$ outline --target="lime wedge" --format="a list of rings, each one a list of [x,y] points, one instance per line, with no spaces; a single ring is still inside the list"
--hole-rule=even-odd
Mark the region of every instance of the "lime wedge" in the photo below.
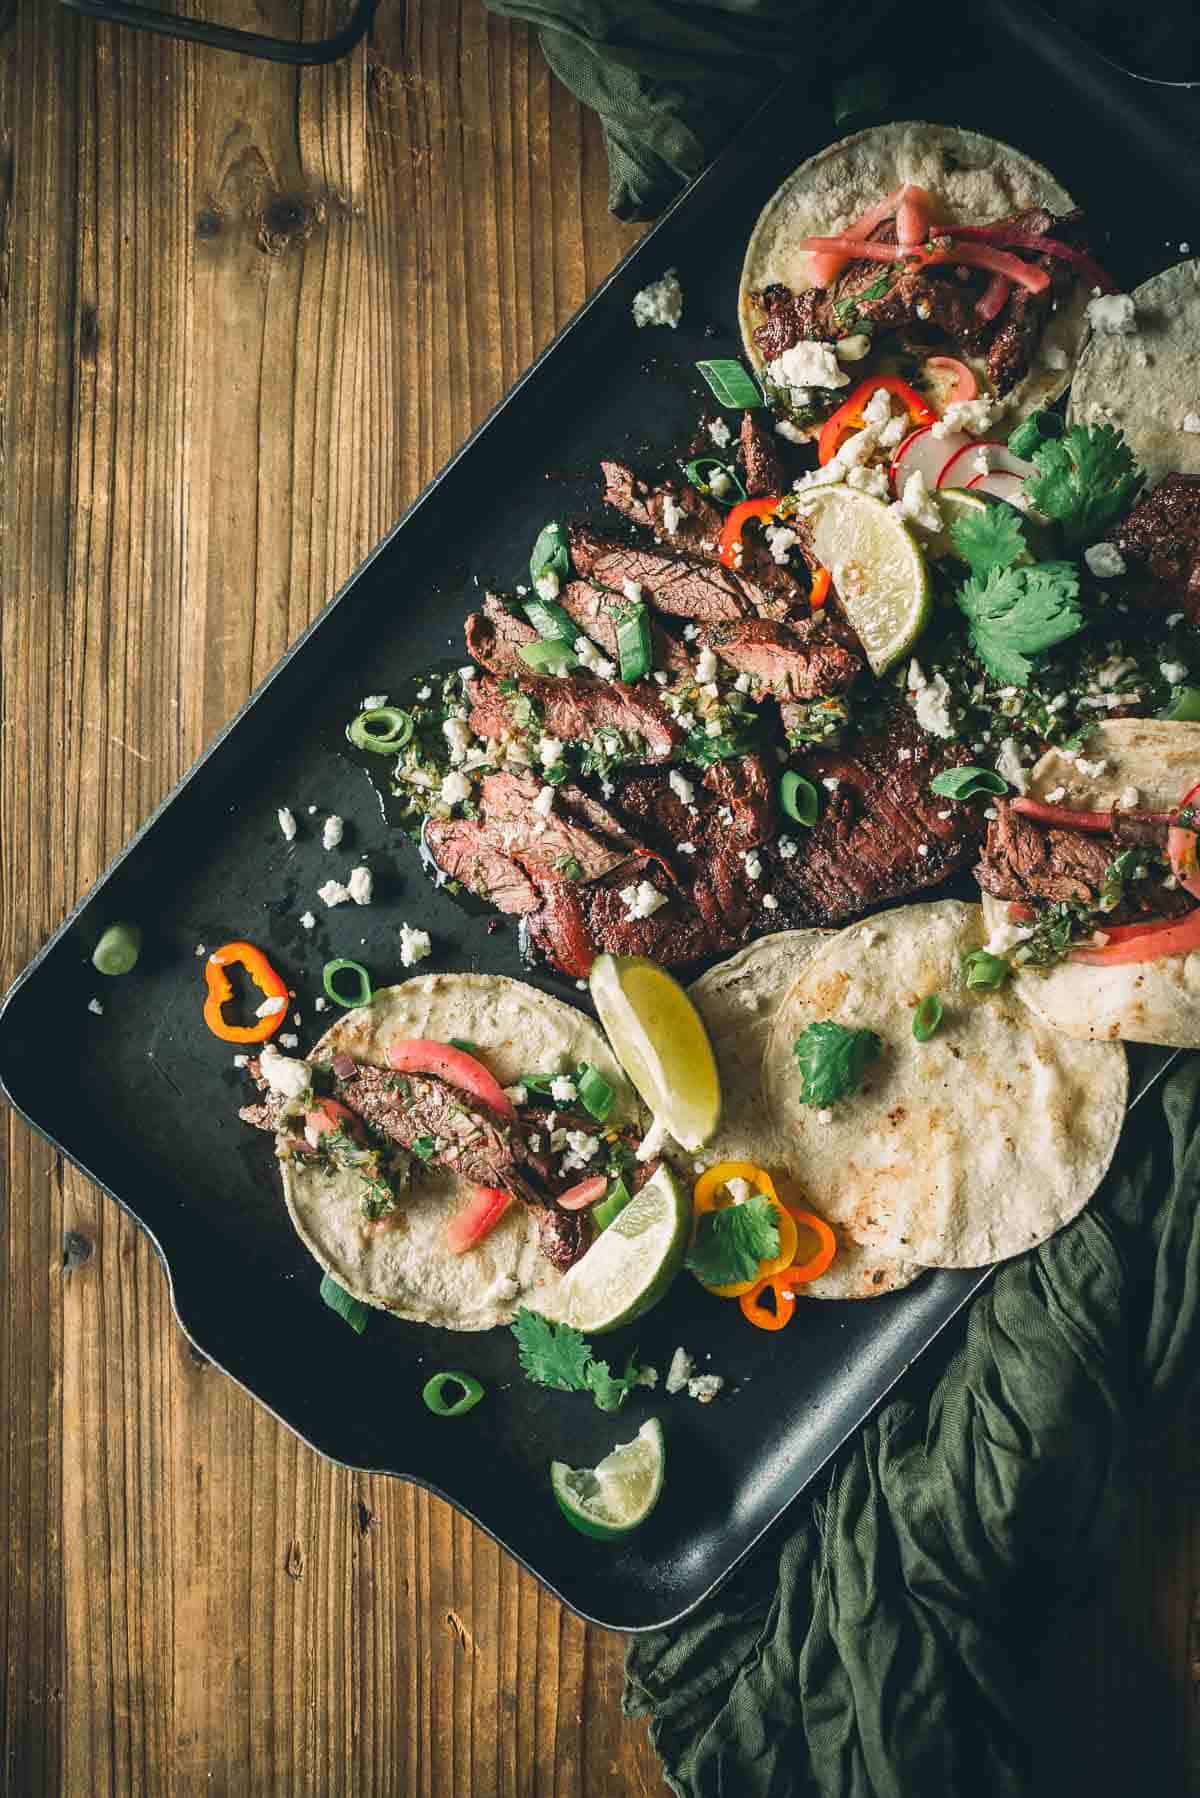
[[[589,1334],[601,1334],[634,1320],[660,1300],[678,1273],[688,1244],[692,1220],[691,1196],[680,1186],[665,1162],[602,1232],[562,1280],[543,1308],[545,1314]]]
[[[962,561],[949,533],[957,519],[971,513],[979,513],[987,510],[988,502],[985,497],[962,488],[947,488],[936,492],[935,500],[944,522],[944,531],[925,539],[925,553],[928,559],[941,559],[947,556]]]
[[[802,516],[809,522],[815,559],[830,570],[846,615],[862,643],[873,672],[879,676],[907,653],[929,619],[930,599],[928,576],[924,555],[906,525],[884,502],[856,489],[839,486],[816,489],[805,495]]]
[[[620,1063],[654,1116],[686,1151],[694,1152],[713,1136],[720,1121],[721,1096],[715,1058],[700,1016],[684,989],[656,963],[642,957],[601,955],[592,965],[589,993]]]
[[[665,1449],[662,1428],[657,1418],[643,1424],[634,1439],[618,1446],[593,1469],[572,1469],[562,1462],[551,1462],[551,1484],[557,1502],[569,1522],[584,1535],[602,1540],[620,1539],[644,1522],[658,1501],[664,1481]]]

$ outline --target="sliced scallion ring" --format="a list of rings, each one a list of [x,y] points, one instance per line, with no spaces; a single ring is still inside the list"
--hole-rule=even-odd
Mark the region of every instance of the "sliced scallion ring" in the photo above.
[[[930,791],[939,796],[964,801],[979,794],[998,795],[1008,792],[1008,782],[993,770],[976,766],[950,768],[940,773],[930,782]]]
[[[93,952],[92,963],[97,972],[110,976],[120,976],[132,970],[139,958],[142,936],[140,926],[126,922],[115,922],[104,930]]]
[[[761,407],[765,402],[758,386],[739,361],[732,359],[711,359],[696,362],[696,366],[719,405],[732,409],[751,409]]]
[[[563,641],[540,639],[534,642],[521,645],[519,651],[520,658],[535,672],[541,674],[556,674],[561,670],[569,673],[578,666],[578,660]]]
[[[617,613],[617,646],[621,681],[630,684],[644,677],[650,672],[652,664],[652,642],[647,608],[642,601],[631,601]]]
[[[385,706],[362,711],[347,727],[347,738],[359,749],[390,755],[396,754],[407,745],[413,734],[413,721],[409,713],[397,707]]]
[[[631,1195],[623,1179],[618,1176],[612,1184],[606,1197],[592,1208],[592,1218],[598,1232],[605,1230],[631,1201]]]
[[[1175,689],[1167,706],[1160,716],[1171,721],[1200,722],[1200,687],[1184,685]]]
[[[1003,957],[997,956],[981,948],[964,957],[963,967],[967,987],[995,990],[1003,986],[1011,972],[1010,963]]]
[[[804,777],[793,771],[787,771],[780,777],[780,801],[785,814],[797,823],[809,828],[816,823],[819,807],[819,798],[816,787]]]
[[[616,1098],[613,1086],[590,1064],[582,1063],[574,1076],[579,1101],[591,1116],[602,1122],[607,1121]]]
[[[522,602],[524,611],[529,621],[537,631],[540,638],[550,642],[564,644],[571,649],[580,633],[577,627],[563,608],[556,603],[531,596]]]
[[[327,1306],[338,1314],[359,1336],[364,1332],[369,1316],[368,1307],[348,1293],[326,1273],[320,1282],[320,1297]]]
[[[711,498],[718,504],[728,507],[747,499],[746,491],[733,466],[715,458],[700,458],[687,463],[685,471],[690,483],[706,496]],[[712,475],[709,471],[717,471],[724,479],[725,484],[718,490],[714,488]]]
[[[912,1034],[917,1041],[923,1043],[929,1041],[939,1028],[944,1017],[944,1008],[940,997],[935,993],[930,993],[923,998],[914,1010],[912,1020]]]
[[[361,964],[349,959],[341,958],[326,963],[323,970],[323,986],[327,997],[343,1008],[350,1009],[369,1004],[373,996],[372,984],[368,972]],[[357,993],[350,998],[338,990],[335,982],[347,971],[353,974],[357,983]]]
[[[441,1371],[432,1376],[422,1389],[422,1399],[428,1409],[436,1416],[450,1418],[461,1416],[473,1409],[483,1399],[485,1389],[479,1381],[469,1374],[457,1371]],[[456,1400],[448,1396],[448,1388],[451,1393],[456,1386],[462,1390]]]

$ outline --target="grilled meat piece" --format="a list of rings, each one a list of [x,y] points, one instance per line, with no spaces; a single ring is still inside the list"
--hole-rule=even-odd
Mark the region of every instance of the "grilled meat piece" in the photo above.
[[[630,603],[624,594],[610,592],[587,581],[571,581],[560,593],[558,602],[586,635],[603,648],[609,657],[618,658],[618,618],[622,607]],[[684,645],[674,637],[655,618],[649,619],[653,666],[676,675],[690,671],[691,661]]]
[[[997,319],[987,353],[988,374],[1000,397],[1011,391],[1029,370],[1043,331],[1054,308],[1067,298],[1077,277],[1071,266],[1058,257],[1039,255],[1032,258],[1034,265],[1047,272],[1051,285],[1039,295],[1023,287],[1014,286]],[[1082,216],[1078,211],[1058,219],[1045,208],[1031,208],[1003,222],[1028,232],[1072,242],[1078,239]]]
[[[1091,907],[1098,904],[1106,872],[1122,846],[1118,838],[1044,826],[1013,810],[1010,801],[996,800],[996,819],[990,823],[982,855],[974,873],[982,889],[997,898],[1035,905],[1070,901]],[[1184,891],[1162,887],[1161,882],[1146,879],[1125,882],[1120,905],[1104,915],[1113,925],[1143,916],[1175,916],[1192,909],[1193,902]]]
[[[576,1263],[592,1243],[595,1227],[588,1211],[565,1211],[553,1206],[530,1205],[530,1209],[536,1220],[540,1250],[549,1262],[560,1271],[566,1272]]]
[[[1127,563],[1124,591],[1132,602],[1160,612],[1184,611],[1190,624],[1200,626],[1200,476],[1171,473],[1142,498],[1111,537]]]
[[[631,522],[645,529],[654,529],[655,525],[647,504],[652,490],[640,479],[629,465],[614,459],[602,459],[600,465],[604,486],[603,499]]]
[[[543,815],[535,807],[541,783],[533,776],[502,772],[486,775],[479,790],[482,821],[497,832],[503,849],[539,887],[555,877],[591,881],[627,863],[636,848],[624,834],[620,843],[609,842],[577,823],[562,807],[558,795],[551,813]]]
[[[503,1120],[464,1092],[428,1075],[395,1073],[360,1061],[351,1076],[334,1075],[335,1096],[377,1132],[412,1153],[414,1143],[431,1138],[439,1145],[424,1159],[427,1165],[443,1168],[468,1181],[485,1186],[501,1187],[524,1199],[538,1202],[545,1198],[535,1178],[521,1166],[526,1146],[521,1128]]]
[[[667,965],[695,960],[711,952],[711,939],[703,919],[685,893],[674,891],[667,904],[646,918],[632,916],[621,897],[622,888],[648,875],[617,873],[587,885],[565,882],[546,890],[543,906],[526,920],[530,943],[553,965],[572,978],[586,977],[597,954],[604,952],[645,955]],[[666,885],[665,878],[650,882],[663,891]]]
[[[815,827],[793,833],[794,853],[785,858],[776,842],[761,851],[768,868],[762,889],[775,895],[778,909],[760,916],[756,928],[770,929],[831,923],[860,913],[873,904],[934,885],[968,860],[982,834],[982,821],[972,807],[948,804],[928,790],[932,777],[945,768],[969,760],[968,751],[926,734],[917,726],[907,707],[899,706],[882,733],[856,738],[847,752],[816,748],[793,765],[817,785],[836,780]]]
[[[834,293],[821,288],[811,288],[795,293],[782,284],[774,283],[750,297],[763,318],[753,331],[754,340],[766,362],[770,363],[801,341],[833,341],[846,334],[833,311]],[[871,270],[877,275],[885,265],[859,263],[858,268]]]
[[[270,1089],[260,1075],[257,1059],[247,1063],[247,1069],[264,1096],[260,1102],[239,1108],[238,1117],[243,1123],[272,1134],[278,1130],[282,1111],[286,1102],[283,1096]]]
[[[842,641],[828,621],[811,615],[788,626],[762,617],[706,627],[700,635],[721,661],[740,673],[749,673],[753,679],[752,694],[757,701],[769,695],[782,699],[809,699],[846,690],[864,669],[862,656]]]
[[[483,610],[469,615],[465,625],[465,639],[467,651],[472,660],[500,677],[529,673],[528,665],[519,656],[519,648],[537,639],[537,633],[529,623],[510,612],[498,595],[488,593],[485,598]]]
[[[753,609],[739,586],[723,569],[676,558],[659,551],[626,546],[601,537],[587,527],[575,527],[570,534],[576,569],[616,592],[623,592],[626,580],[634,582],[641,588],[644,599],[655,609],[668,615],[711,621],[748,615]]]
[[[668,759],[679,738],[679,730],[654,694],[642,685],[633,686],[583,675],[561,678],[521,677],[519,689],[540,707],[545,734],[567,741],[588,740],[606,729],[639,736],[645,742],[648,761]],[[517,728],[507,698],[490,675],[467,683],[467,695],[471,704],[470,729],[481,738],[497,740],[513,735]]]
[[[784,492],[788,479],[771,435],[763,426],[755,412],[748,410],[743,413],[739,442],[739,454],[747,496],[752,498],[778,495]]]
[[[478,819],[430,819],[425,823],[424,842],[437,867],[449,878],[458,881],[471,892],[486,899],[504,913],[521,916],[537,907],[539,901],[538,893],[523,871],[501,846],[494,827]]]

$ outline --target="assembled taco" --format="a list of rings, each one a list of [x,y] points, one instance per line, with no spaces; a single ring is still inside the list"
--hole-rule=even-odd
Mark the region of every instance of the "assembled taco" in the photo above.
[[[740,283],[739,314],[743,340],[787,437],[813,437],[859,383],[870,377],[900,376],[927,396],[940,414],[951,400],[977,402],[963,427],[982,437],[996,401],[1023,412],[1046,404],[1066,390],[1086,334],[1086,307],[1094,284],[1108,281],[1086,253],[1081,217],[1067,192],[1044,167],[1003,142],[955,127],[908,120],[874,127],[832,145],[801,165],[767,203],[750,238]]]
[[[993,990],[969,984],[969,958],[981,950],[985,933],[979,907],[944,900],[889,911],[840,932],[807,962],[778,1009],[763,1058],[763,1087],[768,1114],[789,1148],[813,1209],[880,1256],[935,1266],[977,1266],[1025,1251],[1068,1222],[1086,1203],[1105,1173],[1119,1137],[1127,1098],[1127,1062],[1119,1044],[1078,1042],[1041,1023],[1008,988]]]
[[[1193,791],[1200,780],[1200,724],[1124,718],[1098,727],[1078,752],[1050,749],[1033,768],[1025,795],[997,802],[978,870],[991,950],[1006,957],[1014,970],[1014,989],[1037,1017],[1071,1037],[1138,1041],[1177,1047],[1200,1047],[1200,899]]]
[[[301,1062],[268,1048],[248,1068],[264,1098],[240,1113],[245,1121],[273,1131],[291,1222],[316,1260],[349,1294],[399,1317],[457,1330],[483,1330],[510,1321],[521,1304],[549,1312],[564,1273],[582,1258],[596,1233],[589,1209],[561,1205],[587,1180],[605,1180],[615,1168],[635,1193],[658,1163],[634,1158],[642,1136],[638,1103],[596,1025],[585,1014],[523,983],[498,976],[437,974],[407,980],[339,1018]]]

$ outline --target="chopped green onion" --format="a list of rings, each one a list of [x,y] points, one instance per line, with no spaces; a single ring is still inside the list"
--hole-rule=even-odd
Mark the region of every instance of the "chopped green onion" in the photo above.
[[[323,984],[325,993],[330,1000],[347,1009],[356,1008],[370,1003],[374,995],[370,978],[366,969],[356,961],[340,958],[326,963],[323,970]],[[334,981],[347,970],[356,977],[357,991],[354,996],[348,997],[337,989]]]
[[[369,1316],[369,1310],[367,1306],[349,1294],[326,1272],[320,1282],[320,1297],[327,1306],[338,1314],[359,1336],[364,1332]]]
[[[649,673],[652,665],[652,644],[647,607],[640,601],[631,601],[618,612],[617,645],[621,681],[632,684]]]
[[[535,587],[540,579],[548,573],[553,573],[561,580],[568,575],[570,567],[569,543],[565,529],[558,521],[552,520],[543,527],[534,544],[530,559],[530,576]]]
[[[412,1152],[426,1165],[431,1161],[437,1150],[436,1139],[432,1136],[427,1135],[416,1138],[410,1146]]]
[[[1175,721],[1200,722],[1200,688],[1193,686],[1182,686],[1175,690],[1167,707],[1160,715],[1164,719]]]
[[[423,1387],[421,1396],[427,1408],[436,1416],[450,1418],[460,1416],[472,1410],[484,1396],[484,1386],[471,1375],[456,1371],[445,1371],[433,1375]],[[447,1388],[461,1387],[461,1395],[456,1399],[447,1400]]]
[[[449,1038],[449,1045],[462,1051],[469,1054],[476,1055],[478,1051],[477,1045],[469,1039]]]
[[[578,628],[562,607],[537,597],[530,597],[522,602],[524,611],[529,621],[537,631],[541,639],[566,645],[571,649],[580,633]]]
[[[797,823],[806,826],[814,825],[818,817],[819,799],[816,787],[804,777],[793,771],[787,771],[780,777],[780,801],[785,814]]]
[[[395,754],[407,745],[413,734],[413,721],[409,713],[399,708],[387,706],[362,711],[347,727],[347,735],[351,743],[360,749],[383,754]]]
[[[562,1077],[556,1074],[538,1075],[523,1075],[519,1079],[518,1084],[524,1086],[528,1091],[545,1095],[549,1094],[552,1081]]]
[[[1064,429],[1063,421],[1056,413],[1045,411],[1036,411],[1017,425],[1008,438],[1008,447],[1015,456],[1028,460],[1043,441],[1062,436]]]
[[[948,769],[934,777],[930,784],[931,791],[936,795],[964,801],[979,794],[998,795],[1008,792],[1008,784],[1000,775],[989,769],[973,766]]]
[[[616,1095],[613,1086],[590,1064],[582,1063],[574,1076],[579,1101],[592,1116],[601,1122],[606,1121],[612,1110]]]
[[[538,674],[557,674],[560,670],[568,673],[578,666],[578,660],[561,640],[550,641],[540,639],[534,642],[521,645],[518,652],[522,660]]]
[[[994,990],[1003,986],[1011,971],[1008,961],[981,948],[965,957],[963,965],[967,987]]]
[[[935,993],[930,993],[923,998],[913,1012],[912,1025],[912,1034],[917,1041],[924,1043],[931,1039],[940,1026],[944,1015],[944,1008],[939,996]]]
[[[119,976],[131,971],[139,958],[142,936],[141,927],[127,922],[115,922],[104,930],[93,952],[92,963],[97,972],[110,976]]]
[[[720,406],[735,409],[754,409],[764,405],[763,396],[757,384],[736,359],[698,360],[696,367]]]
[[[619,1176],[613,1183],[605,1198],[593,1207],[592,1216],[598,1232],[605,1230],[630,1202],[632,1196],[623,1180]]]
[[[719,504],[730,506],[746,499],[746,491],[734,468],[716,458],[701,458],[687,463],[685,471],[690,483],[705,495],[712,498]],[[724,489],[718,492],[713,487],[711,477],[703,472],[711,469],[719,471],[731,486],[736,497],[727,497]]]

